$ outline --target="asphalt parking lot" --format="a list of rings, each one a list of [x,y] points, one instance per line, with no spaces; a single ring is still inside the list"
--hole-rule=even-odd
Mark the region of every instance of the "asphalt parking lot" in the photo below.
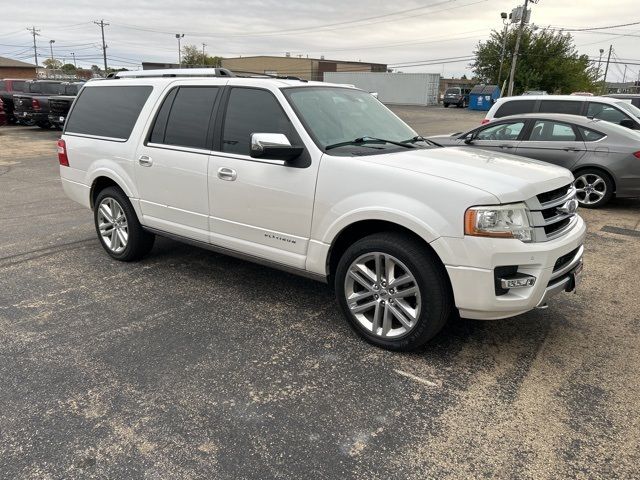
[[[151,254],[139,263],[122,264],[108,258],[95,235],[91,213],[66,198],[60,187],[55,145],[59,132],[23,127],[1,127],[0,132],[0,479],[106,478],[231,478],[355,478],[359,479],[492,478],[639,478],[640,470],[640,200],[615,200],[601,211],[580,210],[588,225],[584,280],[577,293],[556,297],[548,310],[537,310],[512,319],[492,322],[454,320],[423,352],[399,355],[374,348],[354,336],[339,313],[330,291],[322,284],[167,240],[158,240]],[[458,109],[394,107],[394,111],[423,135],[463,130],[478,124],[483,114]]]

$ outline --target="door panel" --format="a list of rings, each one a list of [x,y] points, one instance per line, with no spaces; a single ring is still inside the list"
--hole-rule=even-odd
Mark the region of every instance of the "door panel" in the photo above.
[[[509,122],[502,122],[490,125],[480,129],[475,134],[474,139],[470,146],[487,150],[500,151],[498,152],[515,154],[517,148],[520,142],[519,140],[524,130],[525,121],[513,121]]]
[[[586,154],[586,148],[584,142],[580,140],[575,129],[572,125],[560,122],[545,120],[536,120],[527,138],[518,147],[516,152],[518,155],[540,160],[564,167],[570,169]]]
[[[140,194],[140,205],[145,225],[203,241],[208,241],[208,192],[207,179],[208,153],[198,153],[171,149],[153,144],[140,147],[135,164],[136,178]],[[143,165],[150,161],[151,165]]]
[[[278,99],[269,90],[245,87],[229,88],[217,151],[211,154],[208,175],[211,242],[229,248],[260,256],[269,260],[304,269],[308,241],[310,234],[318,161],[313,159],[306,168],[287,165],[283,161],[254,159],[250,157],[250,138],[252,133],[280,133],[286,135],[293,146],[304,146]]]

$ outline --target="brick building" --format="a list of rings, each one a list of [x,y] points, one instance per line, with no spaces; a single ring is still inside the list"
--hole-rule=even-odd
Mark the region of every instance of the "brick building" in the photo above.
[[[36,78],[36,66],[25,62],[4,57],[0,57],[0,78],[18,78],[31,79]]]

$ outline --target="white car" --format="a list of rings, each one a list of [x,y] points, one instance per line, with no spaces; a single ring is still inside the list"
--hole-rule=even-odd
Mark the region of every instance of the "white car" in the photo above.
[[[640,110],[628,100],[597,96],[565,95],[543,95],[527,95],[499,98],[487,113],[481,123],[485,124],[503,117],[530,113],[567,114],[608,121],[635,130],[640,130]]]
[[[440,330],[455,309],[465,318],[496,319],[517,315],[545,304],[552,294],[573,290],[581,275],[585,224],[577,214],[572,174],[563,168],[509,155],[461,148],[441,148],[431,145],[368,93],[336,85],[287,79],[243,78],[220,69],[208,70],[125,72],[118,77],[86,84],[71,109],[58,149],[62,184],[67,195],[93,211],[98,238],[109,255],[124,262],[139,259],[151,250],[156,233],[316,279],[333,285],[340,306],[353,329],[374,345],[396,350],[411,350],[424,344]]]

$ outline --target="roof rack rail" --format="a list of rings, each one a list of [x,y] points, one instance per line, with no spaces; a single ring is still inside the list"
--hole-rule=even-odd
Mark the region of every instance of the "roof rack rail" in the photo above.
[[[114,72],[107,77],[115,79],[120,78],[142,78],[165,77],[235,77],[236,75],[228,69],[222,68],[182,68],[178,69],[163,69]]]
[[[303,82],[308,82],[308,80],[295,76],[284,76],[258,72],[244,71],[240,71],[236,70],[232,73],[234,73],[236,77],[251,78],[264,78],[286,80],[295,80]]]

